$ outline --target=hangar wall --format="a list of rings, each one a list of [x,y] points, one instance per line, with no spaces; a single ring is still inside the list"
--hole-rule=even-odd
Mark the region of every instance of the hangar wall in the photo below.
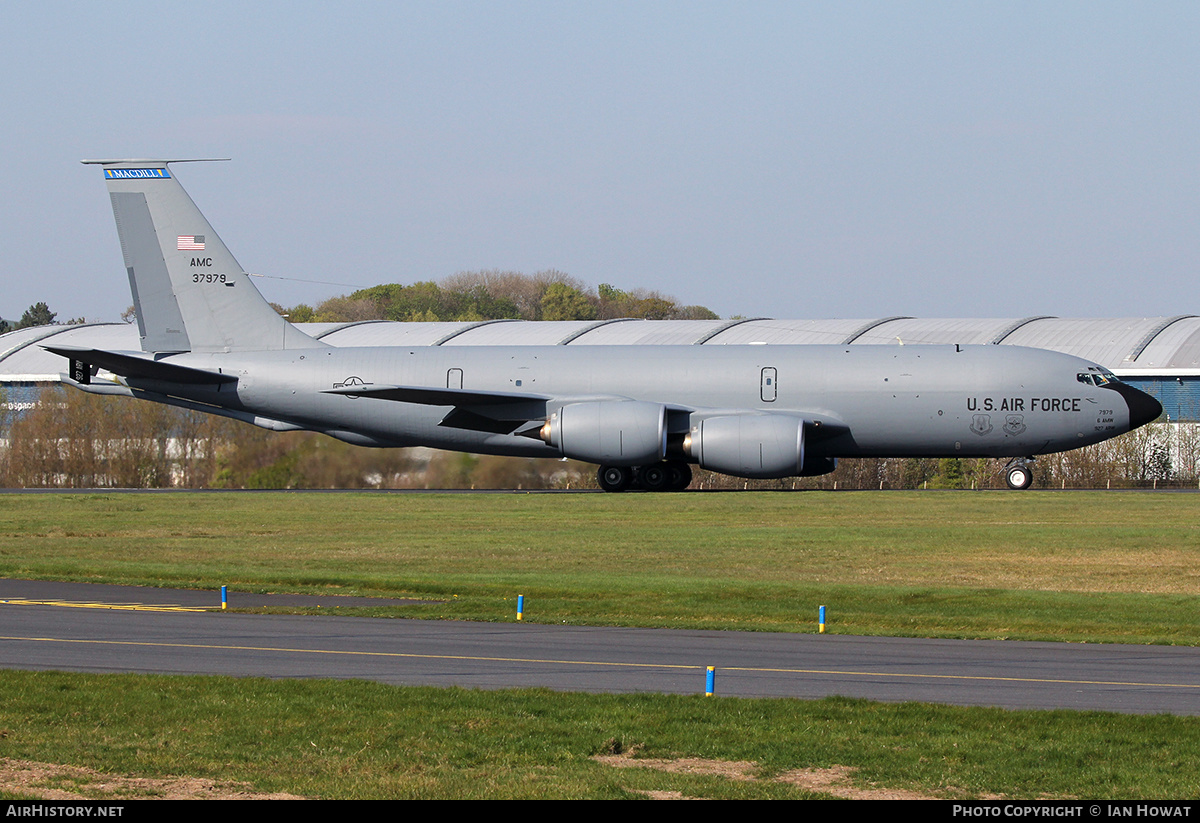
[[[817,344],[854,345],[979,344],[1030,346],[1073,354],[1106,366],[1125,381],[1159,398],[1172,422],[1200,421],[1200,316],[1180,315],[1167,317],[1092,319],[1045,317],[974,319],[925,319],[906,317],[796,320],[756,319],[657,321],[639,319],[547,322],[507,321],[412,323],[376,321],[298,325],[306,332],[334,346],[655,345]],[[37,395],[31,387],[38,383],[57,382],[65,364],[40,346],[53,338],[56,344],[113,350],[140,350],[137,329],[133,324],[109,323],[28,328],[0,335],[0,386],[6,387],[6,401],[18,409]]]

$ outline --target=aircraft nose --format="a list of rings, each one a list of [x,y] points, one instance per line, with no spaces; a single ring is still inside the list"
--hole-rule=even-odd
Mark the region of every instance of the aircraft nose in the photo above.
[[[1152,396],[1142,391],[1120,382],[1108,384],[1121,394],[1129,408],[1129,424],[1130,430],[1140,427],[1157,419],[1163,412],[1163,408],[1160,402]]]

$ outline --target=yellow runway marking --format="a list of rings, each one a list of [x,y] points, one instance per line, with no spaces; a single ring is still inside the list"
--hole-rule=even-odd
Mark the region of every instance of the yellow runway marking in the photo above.
[[[75,608],[87,608],[117,610],[152,611],[159,612],[204,612],[211,609],[204,607],[189,607],[170,605],[152,605],[133,603],[127,604],[81,601],[44,600],[24,599],[8,599],[0,600],[0,604],[25,605],[36,605]],[[215,604],[212,609],[218,609]]]
[[[423,659],[599,667],[685,670],[705,670],[705,665],[572,660],[390,652],[381,652],[208,644],[193,644],[137,641],[89,640],[46,637],[0,636],[0,641],[19,641],[211,650],[224,651],[243,651],[404,659]],[[1024,683],[1183,689],[1200,689],[1200,684],[1194,684],[1014,677],[899,673],[887,672],[766,667],[717,667],[717,671],[736,672],[851,676],[896,679],[955,680]]]

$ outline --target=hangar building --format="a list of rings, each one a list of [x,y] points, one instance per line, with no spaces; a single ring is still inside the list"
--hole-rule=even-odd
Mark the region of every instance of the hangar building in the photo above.
[[[301,330],[334,346],[639,345],[823,344],[850,345],[984,344],[1036,347],[1076,355],[1107,367],[1125,381],[1159,398],[1171,422],[1200,422],[1200,316],[1184,315],[1169,317],[1101,319],[1068,319],[1044,316],[992,319],[923,319],[899,316],[870,319],[782,320],[764,319],[650,321],[637,319],[544,322],[510,321],[411,323],[372,321],[338,324],[297,324]],[[47,343],[113,350],[141,350],[136,326],[127,323],[36,326],[0,335],[0,385],[5,387],[9,406],[18,410],[35,401],[37,385],[58,382],[66,361],[40,348]]]

